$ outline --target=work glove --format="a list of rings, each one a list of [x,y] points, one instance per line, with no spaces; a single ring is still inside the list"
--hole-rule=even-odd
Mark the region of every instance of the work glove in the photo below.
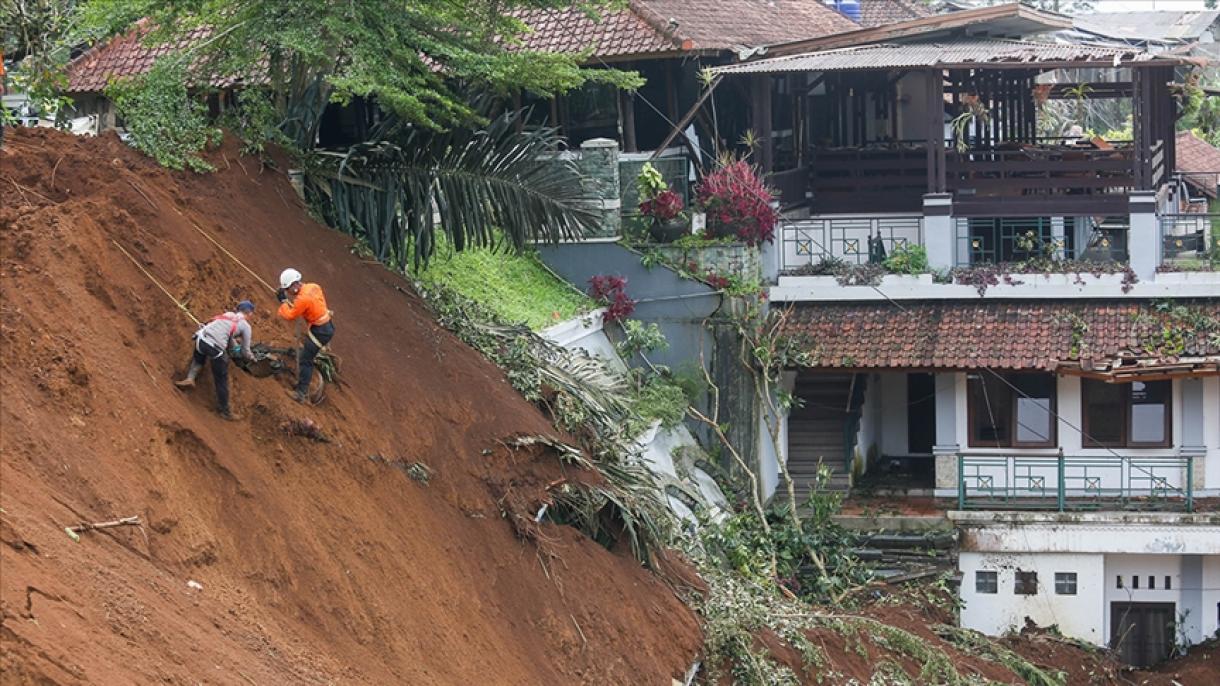
[[[287,302],[288,297],[285,289],[279,288],[276,293],[277,300],[281,303]]]

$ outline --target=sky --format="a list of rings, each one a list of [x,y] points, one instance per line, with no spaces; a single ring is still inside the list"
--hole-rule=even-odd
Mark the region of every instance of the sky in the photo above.
[[[1108,12],[1113,11],[1169,10],[1203,10],[1203,0],[1097,0],[1095,7],[1096,11]]]

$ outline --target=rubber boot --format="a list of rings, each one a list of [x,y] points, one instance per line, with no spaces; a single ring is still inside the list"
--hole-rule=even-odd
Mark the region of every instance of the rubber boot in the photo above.
[[[187,373],[186,378],[175,382],[175,385],[180,388],[191,388],[195,386],[195,380],[198,373],[202,367],[197,362],[192,361]]]
[[[296,390],[292,390],[288,392],[288,396],[295,402],[304,404],[306,401],[306,395]]]

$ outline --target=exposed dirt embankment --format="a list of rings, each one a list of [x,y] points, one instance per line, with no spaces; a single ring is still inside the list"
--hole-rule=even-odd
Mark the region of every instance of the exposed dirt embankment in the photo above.
[[[569,528],[546,526],[541,546],[517,538],[487,484],[535,499],[562,470],[551,455],[508,451],[500,441],[514,434],[551,432],[545,419],[511,389],[497,369],[442,330],[403,280],[350,254],[350,240],[311,221],[284,179],[228,146],[213,157],[219,172],[204,176],[166,172],[110,136],[87,140],[49,131],[17,129],[0,150],[0,346],[0,564],[4,683],[153,683],[667,684],[695,658],[700,638],[695,618],[666,585],[627,556],[610,553]],[[255,339],[289,344],[292,327],[274,318],[272,293],[201,235],[197,224],[269,282],[288,265],[323,285],[336,319],[334,350],[342,359],[345,384],[317,408],[301,408],[286,397],[287,380],[231,372],[237,424],[217,417],[208,373],[189,395],[170,384],[186,365],[193,325],[113,244],[116,239],[199,317],[210,317],[245,296],[256,301]],[[64,526],[133,515],[146,524],[68,537]],[[298,415],[315,420],[332,440],[324,444],[283,433],[283,422]],[[435,472],[427,486],[412,480],[392,462],[424,462]]]

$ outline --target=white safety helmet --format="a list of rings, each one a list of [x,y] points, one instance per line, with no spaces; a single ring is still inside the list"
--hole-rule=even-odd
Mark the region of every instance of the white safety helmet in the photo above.
[[[288,268],[283,270],[280,276],[280,280],[281,288],[288,289],[292,284],[302,280],[302,275],[298,271],[292,268]]]

